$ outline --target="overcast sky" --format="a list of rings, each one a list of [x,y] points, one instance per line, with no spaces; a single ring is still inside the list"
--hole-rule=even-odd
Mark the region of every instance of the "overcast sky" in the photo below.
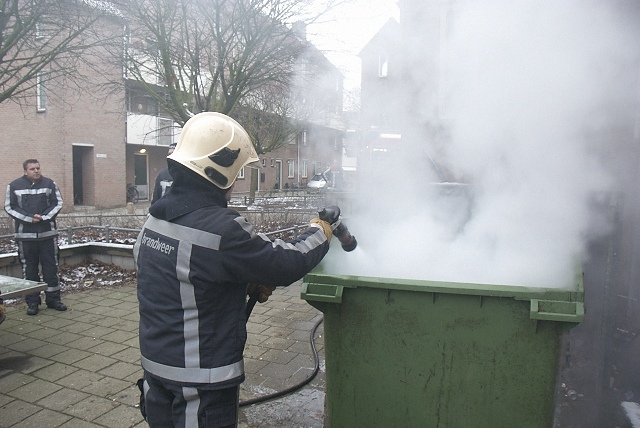
[[[321,22],[309,25],[307,29],[308,39],[328,57],[343,73],[345,77],[345,89],[350,89],[360,84],[360,61],[358,55],[360,51],[366,44],[387,21],[393,17],[398,20],[399,12],[395,0],[348,0],[345,4],[337,8],[325,17]]]

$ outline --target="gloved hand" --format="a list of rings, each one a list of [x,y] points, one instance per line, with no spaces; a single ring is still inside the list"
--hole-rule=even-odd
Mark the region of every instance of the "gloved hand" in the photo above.
[[[258,303],[265,303],[272,294],[276,287],[274,286],[270,286],[252,283],[250,283],[247,288],[247,295],[251,296],[258,293]]]
[[[322,208],[318,213],[319,219],[325,221],[331,225],[333,231],[339,223],[340,214],[340,210],[338,206],[332,205]]]
[[[330,224],[326,221],[323,220],[319,218],[315,218],[310,221],[311,224],[318,224],[323,231],[326,237],[328,242],[330,242],[333,233],[332,232],[332,228]]]

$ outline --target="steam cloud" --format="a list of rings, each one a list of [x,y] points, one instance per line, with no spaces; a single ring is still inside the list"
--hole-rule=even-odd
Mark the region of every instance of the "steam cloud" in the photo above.
[[[328,258],[332,272],[365,276],[550,287],[571,287],[576,270],[574,262],[584,256],[588,240],[607,231],[606,216],[592,207],[616,188],[624,156],[624,146],[638,140],[638,37],[631,25],[625,25],[621,11],[612,7],[613,2],[528,0],[502,1],[457,1],[449,11],[447,35],[441,42],[439,81],[415,69],[412,76],[423,96],[421,114],[410,122],[448,130],[447,140],[410,141],[406,127],[403,131],[403,145],[413,147],[410,163],[392,162],[375,172],[378,179],[358,183],[363,193],[353,214],[345,219],[360,245],[353,253]],[[462,185],[437,184],[437,176],[426,171],[431,156]],[[408,57],[423,54],[416,50],[402,54]],[[419,169],[420,175],[412,178],[409,172]],[[433,110],[434,98],[441,100]]]

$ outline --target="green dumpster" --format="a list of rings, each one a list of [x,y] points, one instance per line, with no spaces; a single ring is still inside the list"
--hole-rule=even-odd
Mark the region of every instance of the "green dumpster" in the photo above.
[[[411,427],[520,428],[533,427],[548,428],[552,426],[556,378],[561,334],[584,319],[582,272],[576,275],[574,287],[563,289],[394,279],[330,274],[324,271],[322,264],[303,279],[302,298],[324,313],[326,377],[325,426],[332,428]]]

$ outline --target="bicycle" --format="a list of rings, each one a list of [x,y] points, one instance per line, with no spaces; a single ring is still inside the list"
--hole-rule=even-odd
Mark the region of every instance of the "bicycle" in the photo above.
[[[139,193],[134,184],[130,183],[127,184],[126,195],[126,199],[127,203],[131,202],[135,204],[139,201]]]

